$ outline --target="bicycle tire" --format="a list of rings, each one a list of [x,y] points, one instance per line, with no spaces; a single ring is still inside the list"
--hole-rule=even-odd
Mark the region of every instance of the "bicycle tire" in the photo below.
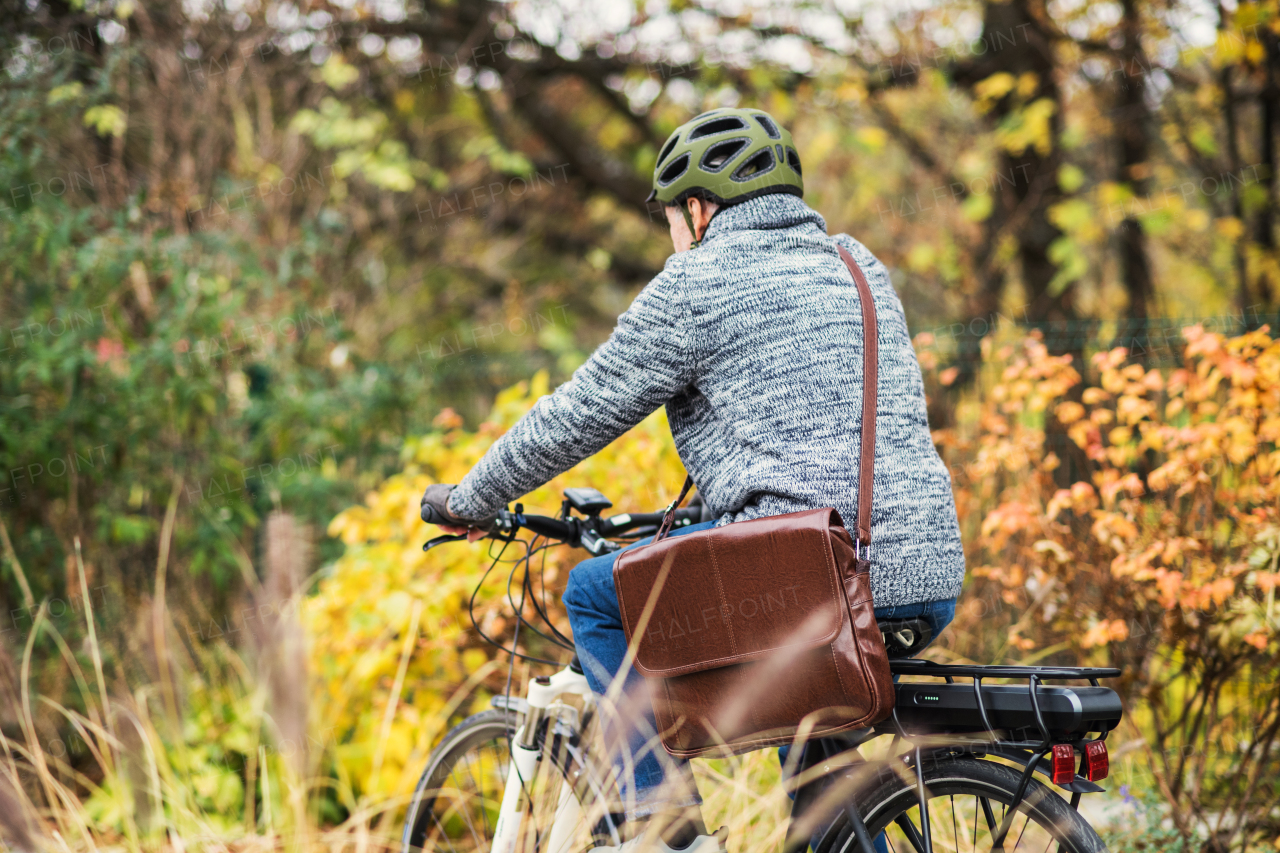
[[[511,711],[492,709],[468,717],[448,731],[431,755],[411,798],[402,835],[402,853],[422,853],[434,829],[444,830],[435,813],[436,801],[445,783],[463,758],[472,751],[493,743],[503,752],[507,750],[518,725],[517,715]],[[578,770],[577,762],[570,751],[553,747],[543,753],[552,755],[556,770],[561,777],[581,780],[583,776]],[[616,843],[616,822],[607,815],[600,818],[592,828],[592,833],[600,843]],[[493,826],[487,820],[488,812],[481,803],[486,838],[475,846],[478,853],[487,853],[491,846]],[[500,786],[493,797],[485,798],[495,816],[503,794]],[[468,827],[477,842],[481,841],[475,823],[469,823]],[[497,766],[498,777],[505,781],[506,769]],[[461,853],[451,844],[452,853]]]
[[[989,837],[992,818],[998,826],[1004,811],[1012,803],[1022,772],[1003,764],[966,756],[926,756],[924,779],[929,796],[931,832],[940,817],[944,829],[949,821],[955,830],[954,845],[948,840],[934,848],[968,850],[968,844],[960,844],[960,828],[968,832],[967,820],[961,824],[955,813],[955,797],[974,797],[973,849],[981,850],[977,817],[981,813]],[[1019,815],[1026,815],[1023,833],[1033,821],[1040,830],[1040,838],[1050,838],[1049,844],[1036,843],[1033,849],[1041,851],[1055,843],[1061,853],[1106,853],[1105,844],[1086,820],[1050,787],[1033,778],[1029,783],[1005,842],[1005,851],[1032,849],[1033,845],[1021,846],[1023,835],[1019,833]],[[886,846],[893,850],[920,849],[918,827],[914,841],[901,820],[910,822],[913,809],[918,823],[918,792],[913,780],[914,769],[909,770],[907,779],[893,768],[885,768],[854,797],[872,839],[892,828],[908,843],[897,845],[890,838]],[[847,818],[842,814],[829,828],[814,853],[860,853]],[[951,802],[949,817],[942,804],[949,798]],[[1004,807],[997,816],[994,803]],[[989,802],[989,807],[981,807],[982,798]]]

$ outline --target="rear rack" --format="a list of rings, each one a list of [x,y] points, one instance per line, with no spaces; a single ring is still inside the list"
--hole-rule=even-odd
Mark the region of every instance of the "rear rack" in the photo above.
[[[988,740],[1000,746],[1027,749],[1042,755],[1048,752],[1054,740],[1041,709],[1039,688],[1044,680],[1088,680],[1093,687],[1099,686],[1099,679],[1118,677],[1123,673],[1115,668],[1083,667],[1056,667],[1001,665],[952,665],[917,659],[890,660],[890,671],[896,675],[912,675],[941,678],[951,685],[958,676],[972,678],[976,706],[984,728],[991,736]],[[982,681],[988,678],[1026,678],[1028,682],[1028,694],[1038,730],[1041,737],[1040,741],[1001,741],[991,720],[982,695]],[[898,720],[897,708],[895,704],[892,721],[894,732],[904,738],[910,737]],[[1105,740],[1108,732],[1103,731],[1100,738]]]
[[[975,704],[984,730],[963,738],[979,751],[1004,757],[1023,764],[1024,768],[1011,806],[995,834],[992,849],[1000,850],[1011,827],[1014,814],[1024,796],[1033,773],[1038,769],[1049,775],[1046,757],[1056,741],[1042,711],[1040,688],[1044,680],[1087,680],[1094,689],[1100,687],[1098,679],[1119,677],[1123,673],[1117,668],[996,665],[947,665],[919,659],[890,660],[890,670],[895,675],[912,675],[943,679],[950,685],[958,678],[972,678]],[[992,723],[983,695],[982,683],[984,679],[1026,679],[1028,696],[1040,739],[1006,740]],[[1071,792],[1071,807],[1077,808],[1082,793],[1104,790],[1078,773],[1074,780],[1062,786]],[[922,819],[927,823],[927,799],[921,771],[922,747],[917,741],[913,754]],[[896,703],[892,716],[877,727],[879,731],[887,731],[904,740],[913,739],[901,724]],[[1100,731],[1099,739],[1105,740],[1113,726]],[[930,842],[925,840],[926,850],[931,848]]]
[[[1115,668],[1085,667],[1057,667],[1002,665],[963,665],[943,664],[921,659],[890,660],[891,673],[933,676],[947,678],[949,684],[954,677],[995,678],[1021,678],[1035,676],[1039,679],[1076,679],[1089,680],[1096,687],[1098,679],[1122,676],[1122,671]]]

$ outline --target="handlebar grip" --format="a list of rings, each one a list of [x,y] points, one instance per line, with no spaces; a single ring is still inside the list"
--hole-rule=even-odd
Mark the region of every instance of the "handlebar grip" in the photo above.
[[[439,525],[454,524],[444,516],[431,504],[421,504],[421,517],[425,523]]]

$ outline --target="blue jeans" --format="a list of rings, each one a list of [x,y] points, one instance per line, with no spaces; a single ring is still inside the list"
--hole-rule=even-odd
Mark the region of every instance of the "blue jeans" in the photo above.
[[[613,567],[619,551],[583,561],[571,571],[563,597],[580,661],[592,690],[602,696],[621,668],[627,648],[613,577]],[[629,820],[644,817],[659,809],[695,805],[701,802],[686,761],[668,756],[656,738],[656,723],[651,706],[642,701],[639,724],[631,727],[626,736],[630,758],[634,766],[634,780],[623,771],[625,760],[620,756],[617,761]],[[624,676],[624,696],[644,697],[644,677],[632,668]],[[666,797],[661,789],[667,778],[666,768],[675,768],[683,783],[683,790]],[[715,521],[709,521],[671,530],[670,537],[714,527]],[[652,538],[645,538],[623,550],[649,543]]]
[[[931,627],[930,645],[954,618],[957,599],[948,599],[940,601],[876,608],[874,612],[878,621],[914,619],[919,618],[924,619]],[[889,853],[885,835],[881,833],[873,840],[877,853]],[[820,825],[812,837],[810,847],[815,848],[828,827]],[[785,746],[778,749],[779,760],[785,768],[790,746]],[[895,675],[892,679],[896,682],[899,676]]]

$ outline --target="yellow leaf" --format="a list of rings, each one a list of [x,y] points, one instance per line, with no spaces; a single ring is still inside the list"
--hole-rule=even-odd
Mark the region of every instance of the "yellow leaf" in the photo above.
[[[1245,228],[1244,223],[1239,219],[1235,217],[1221,217],[1216,220],[1215,225],[1216,229],[1220,235],[1229,240],[1233,241],[1237,240],[1243,235]]]
[[[887,143],[888,135],[884,129],[877,126],[864,126],[855,132],[855,140],[874,154],[881,151]]]
[[[1057,562],[1065,564],[1070,561],[1070,556],[1064,547],[1056,541],[1047,539],[1038,540],[1032,548],[1038,553],[1046,553],[1053,557]]]
[[[335,90],[341,90],[357,80],[360,75],[360,71],[351,65],[338,53],[333,53],[321,68],[320,75],[323,81],[331,88]]]
[[[1082,395],[1083,402],[1087,405],[1096,405],[1110,398],[1110,394],[1102,389],[1094,387],[1090,387],[1085,389]]]
[[[1062,424],[1067,425],[1074,423],[1082,418],[1085,413],[1084,407],[1080,404],[1074,401],[1064,401],[1055,408],[1055,413],[1058,419]]]
[[[127,127],[127,120],[123,110],[113,105],[99,105],[90,108],[84,113],[83,122],[85,126],[93,127],[99,136],[123,136]]]
[[[979,98],[986,100],[995,100],[1001,98],[1013,89],[1016,84],[1016,80],[1011,74],[1004,72],[999,72],[979,82],[973,89]]]
[[[1189,229],[1198,232],[1204,231],[1210,225],[1210,218],[1207,212],[1200,209],[1197,208],[1187,211],[1184,217],[1184,221]]]
[[[65,101],[79,98],[83,91],[83,85],[79,82],[73,82],[67,84],[55,87],[48,93],[47,102],[50,105],[56,105]]]

